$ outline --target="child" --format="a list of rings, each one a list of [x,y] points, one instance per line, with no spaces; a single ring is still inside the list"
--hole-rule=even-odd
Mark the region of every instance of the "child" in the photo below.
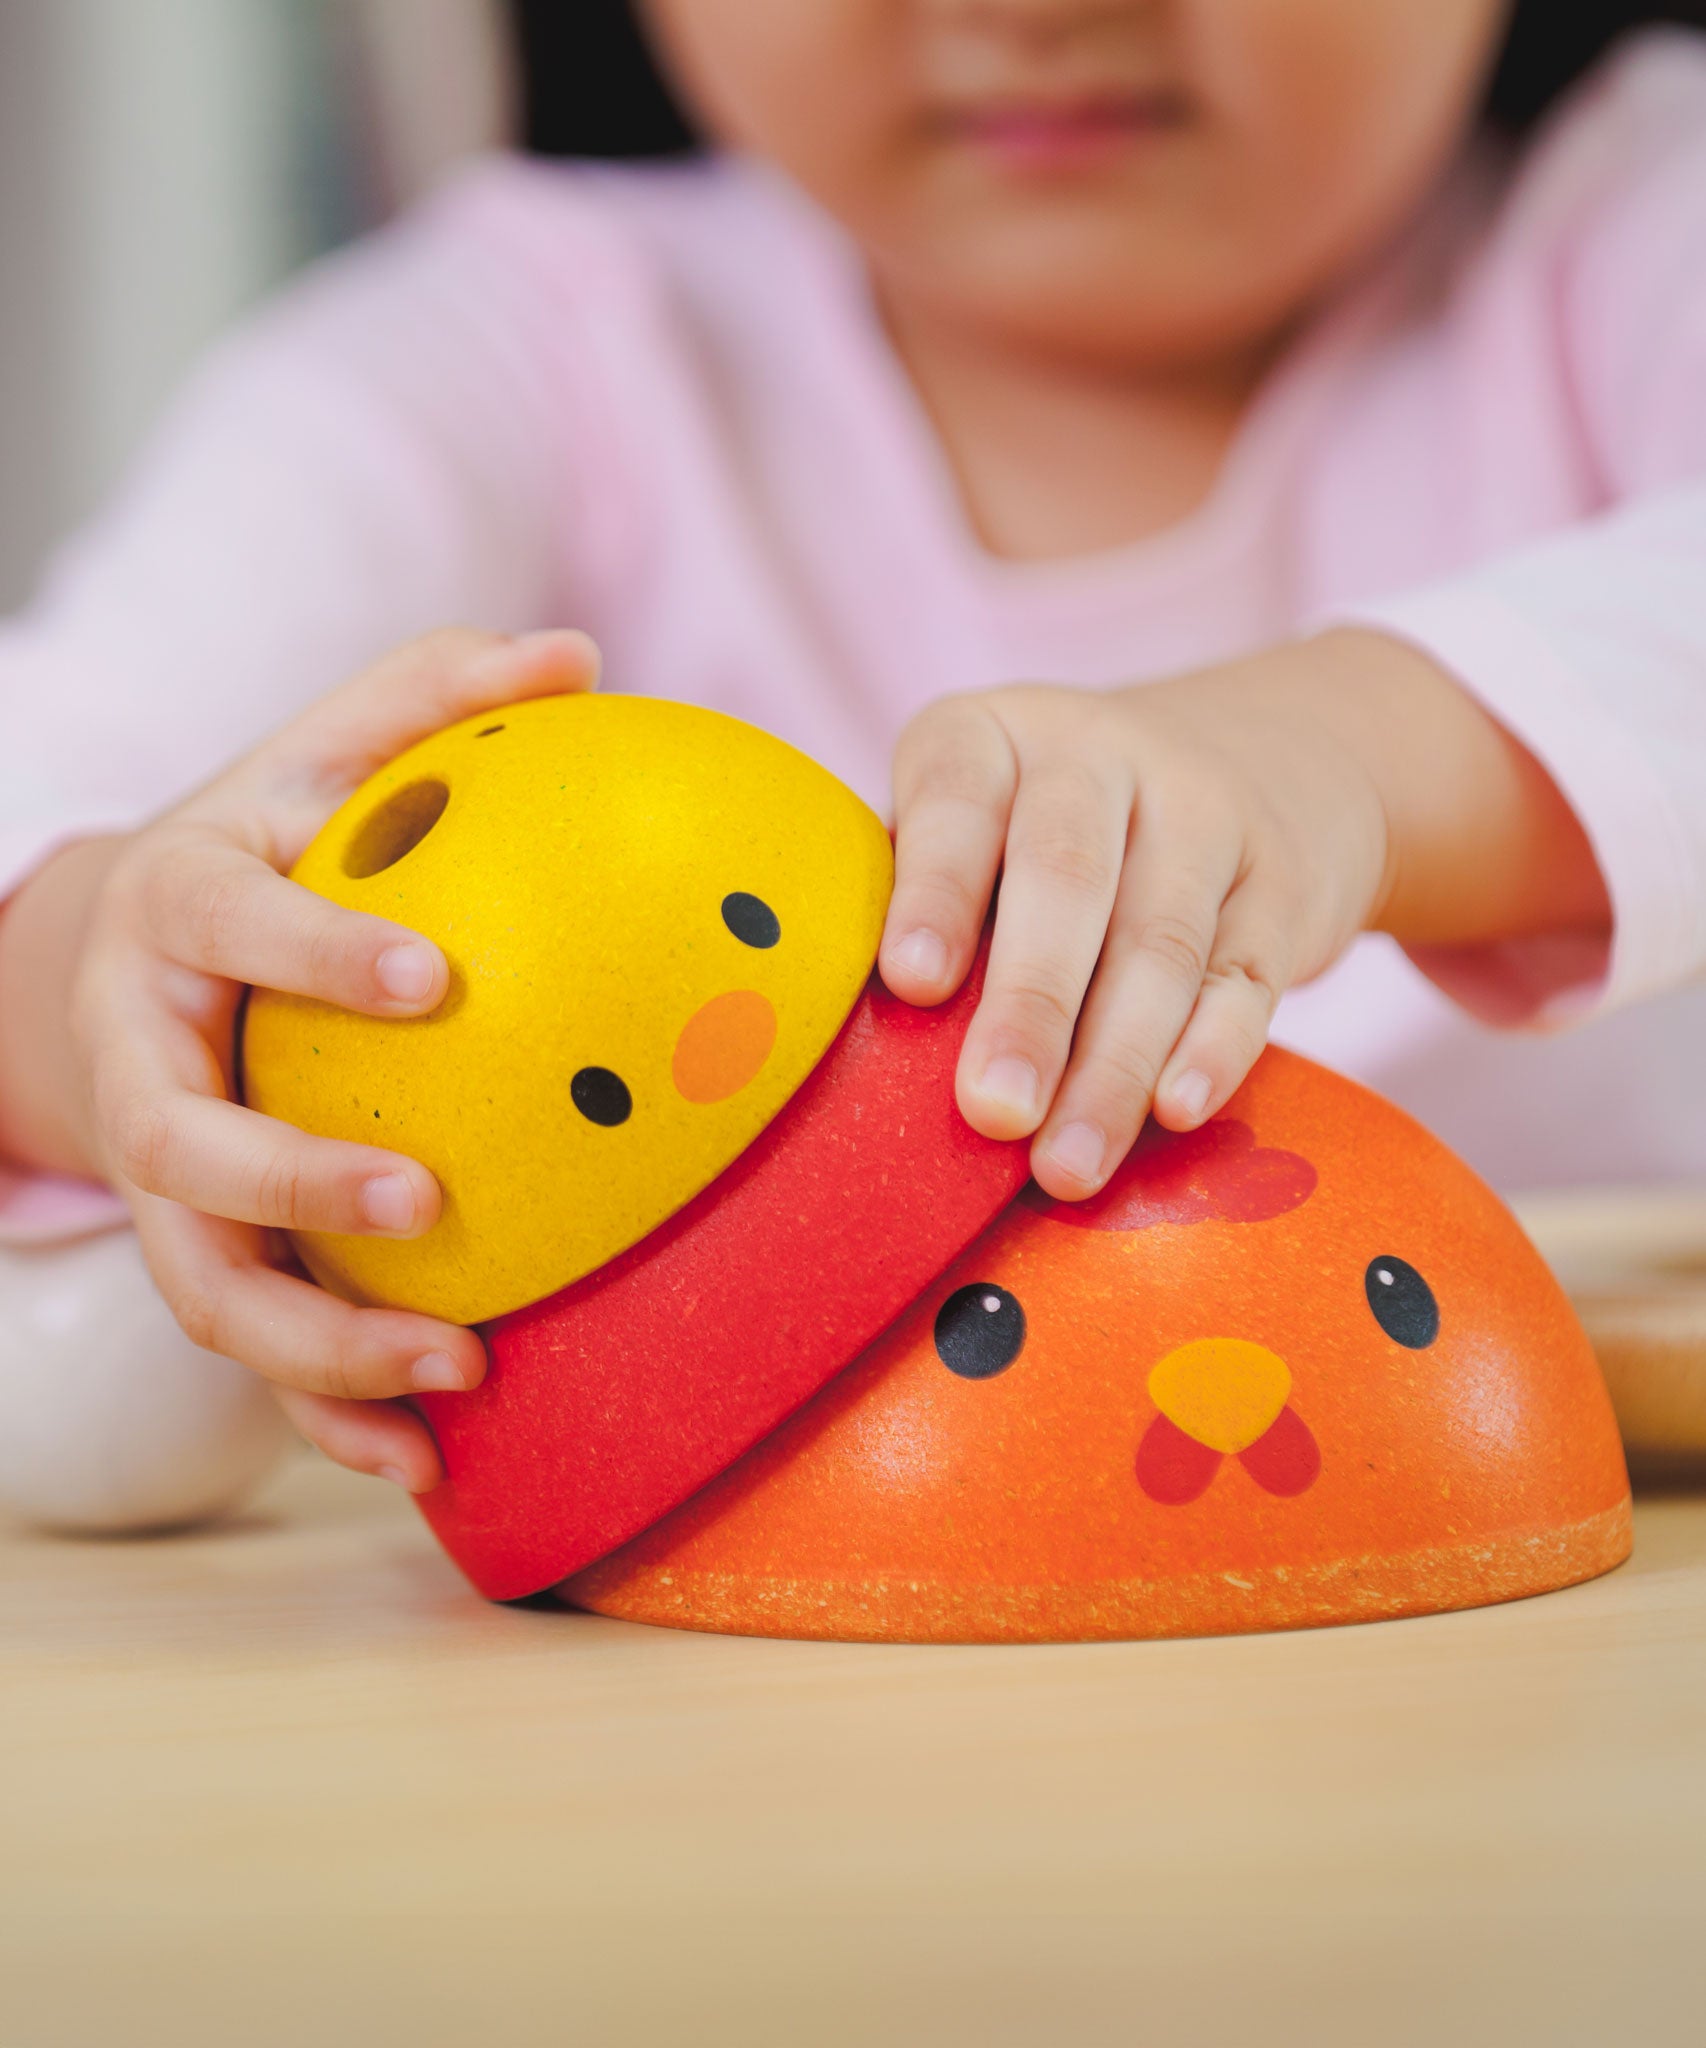
[[[98,1220],[67,1176],[107,1180],[184,1330],[276,1383],[297,1427],[340,1461],[424,1491],[441,1475],[425,1428],[385,1398],[480,1377],[479,1339],[410,1314],[352,1309],[279,1264],[272,1227],[421,1232],[439,1196],[420,1165],[272,1125],[228,1101],[236,992],[253,981],[400,1017],[437,1004],[447,968],[431,943],[308,898],[278,874],[365,772],[452,717],[594,680],[594,637],[618,687],[710,702],[798,741],[880,803],[892,760],[899,875],[879,965],[905,999],[937,1003],[958,983],[1001,868],[994,961],[958,1076],[963,1112],[987,1133],[1032,1136],[1037,1179],[1069,1200],[1100,1187],[1148,1114],[1187,1130],[1227,1100],[1280,1017],[1288,1041],[1388,1087],[1505,1181],[1697,1172],[1706,1096],[1692,1084],[1699,1004],[1675,997],[1706,961],[1706,41],[1666,29],[1625,42],[1514,151],[1475,119],[1509,21],[1493,0],[646,0],[648,30],[722,156],[662,169],[483,165],[419,217],[311,278],[214,363],[136,482],[0,647],[0,1110],[13,1235]],[[1512,1034],[1617,1010],[1619,1021],[1570,1041]],[[380,649],[455,617],[485,628]]]

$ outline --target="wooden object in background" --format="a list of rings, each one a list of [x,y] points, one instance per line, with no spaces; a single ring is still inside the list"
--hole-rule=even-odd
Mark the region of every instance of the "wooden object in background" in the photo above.
[[[1574,1302],[1596,1351],[1631,1460],[1645,1466],[1706,1470],[1706,1193],[1688,1188],[1642,1190],[1601,1188],[1533,1194],[1515,1204],[1519,1215]]]

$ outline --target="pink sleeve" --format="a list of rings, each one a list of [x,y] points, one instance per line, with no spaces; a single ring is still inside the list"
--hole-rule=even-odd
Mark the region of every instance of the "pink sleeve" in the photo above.
[[[1615,932],[1609,946],[1563,936],[1486,948],[1418,950],[1417,965],[1487,1022],[1557,1026],[1676,987],[1706,974],[1706,127],[1706,39],[1656,35],[1612,73],[1573,153],[1564,151],[1531,215],[1535,233],[1559,236],[1547,268],[1553,344],[1567,363],[1579,457],[1598,476],[1603,514],[1433,588],[1352,607],[1341,616],[1395,633],[1438,660],[1544,763],[1589,835],[1612,900]],[[1533,317],[1533,303],[1511,304],[1513,333]]]
[[[0,1245],[23,1246],[61,1242],[108,1229],[128,1221],[128,1212],[119,1198],[103,1186],[53,1175],[33,1175],[12,1170],[0,1162]]]
[[[598,299],[612,254],[596,213],[550,172],[498,160],[471,173],[417,217],[316,270],[212,356],[110,508],[62,554],[33,606],[0,628],[0,900],[62,843],[97,832],[128,829],[173,803],[389,645],[446,622],[515,629],[560,621],[577,599],[559,565],[596,557],[621,513],[579,349],[576,307]],[[0,1171],[0,1242],[66,1234],[110,1214],[110,1196]],[[598,478],[598,519],[583,498]]]

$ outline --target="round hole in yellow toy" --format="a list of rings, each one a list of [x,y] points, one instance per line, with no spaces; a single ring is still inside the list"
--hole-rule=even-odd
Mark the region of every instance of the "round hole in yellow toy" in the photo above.
[[[359,823],[346,848],[341,863],[345,875],[354,880],[368,879],[397,864],[424,840],[443,815],[451,795],[447,784],[437,778],[422,778],[390,794]]]

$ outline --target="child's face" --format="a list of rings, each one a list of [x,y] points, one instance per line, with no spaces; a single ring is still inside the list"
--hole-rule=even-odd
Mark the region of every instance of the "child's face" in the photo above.
[[[885,288],[936,317],[1057,353],[1157,366],[1258,347],[1404,220],[1461,136],[1509,0],[643,0],[662,54],[714,134],[781,164],[853,232]]]

